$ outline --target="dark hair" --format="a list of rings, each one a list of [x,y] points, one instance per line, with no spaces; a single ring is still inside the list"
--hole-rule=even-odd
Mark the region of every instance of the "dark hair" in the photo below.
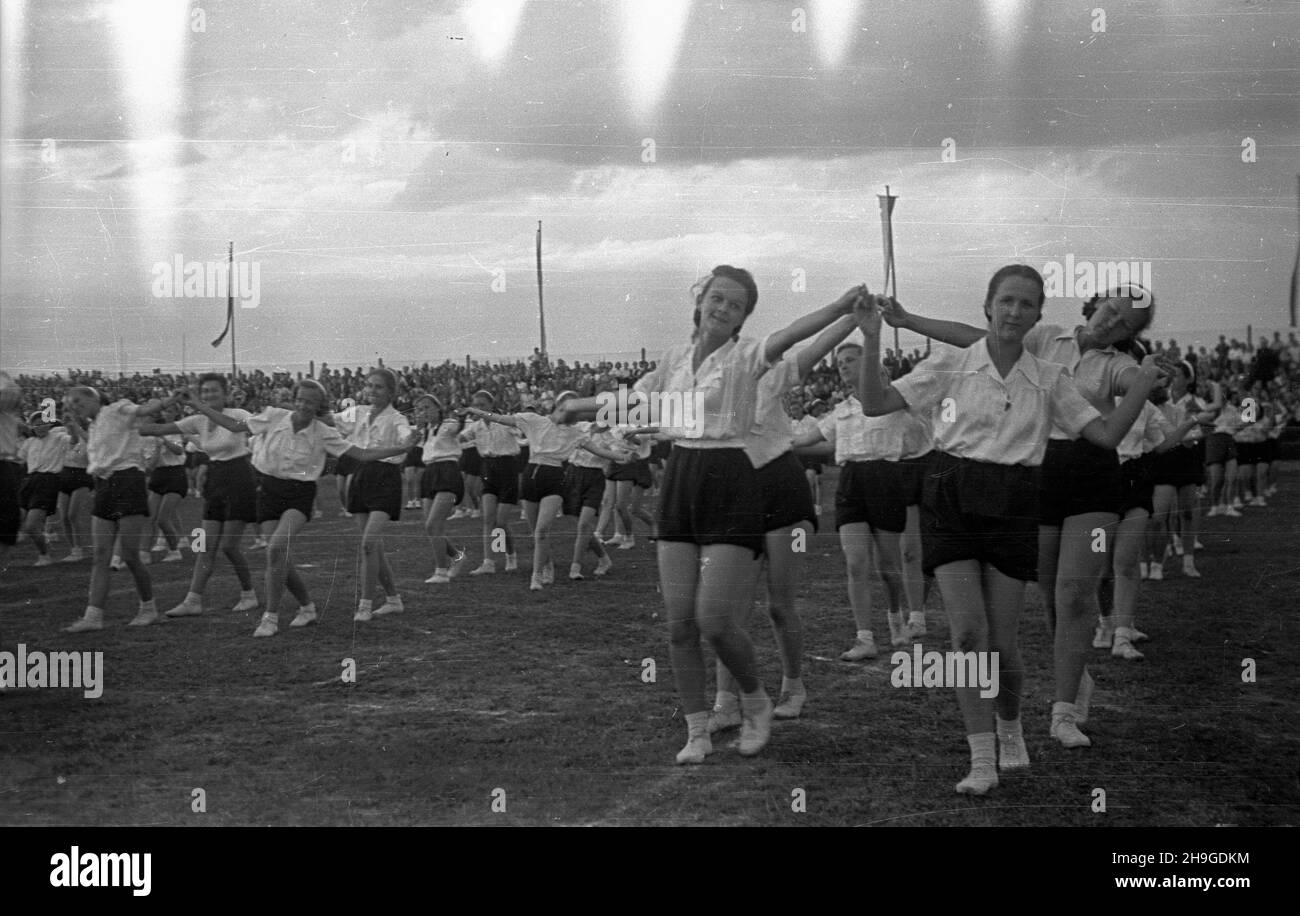
[[[211,382],[215,382],[220,385],[223,394],[229,394],[229,383],[227,379],[223,374],[217,373],[203,373],[198,377],[197,387],[201,390],[204,383]]]
[[[1090,320],[1095,313],[1100,303],[1108,300],[1126,298],[1136,301],[1140,300],[1146,303],[1141,308],[1144,319],[1138,328],[1131,330],[1128,337],[1116,341],[1112,344],[1117,350],[1133,355],[1135,359],[1141,359],[1133,352],[1137,337],[1149,327],[1153,319],[1155,304],[1154,295],[1139,284],[1129,284],[1108,290],[1102,294],[1095,295],[1084,303],[1082,314],[1085,320]]]
[[[1011,264],[1000,268],[993,276],[988,285],[984,307],[984,312],[987,318],[991,319],[991,306],[998,289],[1003,281],[1010,277],[1019,277],[1033,281],[1038,285],[1040,290],[1038,304],[1040,311],[1045,302],[1045,283],[1040,273],[1031,266],[1022,264]]]
[[[694,326],[698,332],[700,320],[700,307],[713,281],[720,277],[732,280],[742,286],[746,291],[748,298],[745,314],[745,320],[754,312],[758,297],[758,289],[752,274],[746,270],[728,265],[718,265],[705,277],[692,286],[692,292],[695,296],[695,310],[693,318]],[[741,326],[737,328],[734,337],[738,338],[744,323],[742,319]]]

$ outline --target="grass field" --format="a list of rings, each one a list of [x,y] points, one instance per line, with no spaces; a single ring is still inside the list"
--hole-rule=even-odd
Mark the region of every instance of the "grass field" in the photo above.
[[[412,513],[395,527],[390,546],[407,613],[354,625],[357,540],[328,486],[325,517],[309,525],[295,557],[322,612],[321,625],[259,641],[250,638],[260,612],[233,614],[236,580],[222,559],[209,589],[206,615],[139,630],[123,626],[136,610],[128,573],[115,573],[105,631],[75,636],[58,632],[84,609],[88,563],[28,570],[32,548],[20,547],[0,585],[0,650],[102,650],[105,692],[98,700],[71,689],[11,689],[1,693],[0,825],[1136,825],[1149,826],[1278,825],[1300,823],[1298,615],[1300,608],[1300,470],[1287,468],[1278,498],[1240,519],[1205,519],[1199,581],[1172,574],[1143,588],[1138,623],[1151,637],[1144,663],[1122,662],[1096,651],[1092,749],[1067,751],[1048,738],[1051,651],[1034,587],[1020,628],[1028,674],[1024,724],[1033,767],[982,799],[956,795],[952,785],[966,773],[967,747],[951,690],[892,688],[888,652],[866,665],[838,661],[853,634],[835,535],[822,533],[811,543],[803,602],[809,699],[803,719],[775,724],[771,743],[759,758],[743,759],[725,744],[700,768],[672,764],[686,731],[676,707],[652,545],[614,552],[616,567],[607,578],[572,583],[563,577],[542,594],[527,591],[527,571],[430,587],[427,545]],[[175,605],[187,592],[189,561],[151,567],[160,611]],[[753,632],[771,692],[781,673],[766,624]],[[929,648],[947,649],[947,626],[936,596],[931,599]],[[553,543],[567,557],[573,522],[564,521]],[[186,499],[181,514],[189,527],[198,520],[200,503]],[[1255,659],[1257,682],[1242,683],[1244,658]],[[356,661],[356,684],[341,681],[344,659]],[[657,682],[641,680],[646,657],[657,662]],[[453,522],[453,532],[468,539],[478,521]],[[791,810],[797,789],[805,790],[806,812]],[[1105,813],[1092,810],[1097,787],[1105,791]],[[202,789],[207,811],[194,812],[194,789]],[[824,505],[830,505],[834,477],[823,480]],[[251,553],[260,594],[262,554]]]

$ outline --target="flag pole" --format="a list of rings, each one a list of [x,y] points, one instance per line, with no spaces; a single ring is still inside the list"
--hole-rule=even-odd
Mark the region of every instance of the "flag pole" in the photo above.
[[[885,185],[885,195],[878,195],[881,210],[882,230],[882,239],[885,267],[884,295],[896,297],[897,292],[892,229],[892,212],[897,196],[890,194],[889,185]],[[899,338],[898,329],[894,327],[894,348],[896,355],[899,350]]]
[[[228,311],[230,326],[231,366],[232,366],[231,383],[235,384],[237,377],[235,326],[233,299],[234,286],[233,263],[233,240],[228,243]]]
[[[1298,238],[1296,258],[1293,268],[1289,300],[1289,324],[1291,328],[1297,328],[1297,301],[1300,296],[1300,238]],[[1297,174],[1297,213],[1300,218],[1300,174]]]
[[[543,298],[543,283],[541,255],[542,251],[542,223],[539,219],[536,237],[536,256],[539,312],[540,334],[540,350],[543,362],[547,362],[547,347]]]

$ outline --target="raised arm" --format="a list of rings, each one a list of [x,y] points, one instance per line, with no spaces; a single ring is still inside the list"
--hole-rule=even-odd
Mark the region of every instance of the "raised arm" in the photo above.
[[[911,331],[943,343],[965,348],[972,345],[986,336],[987,330],[958,322],[927,318],[909,313],[893,298],[881,301],[881,313],[884,321],[893,327]]]
[[[518,428],[520,424],[515,417],[507,414],[496,414],[472,407],[467,409],[467,413],[474,416],[482,419],[489,423],[494,422],[511,427]],[[564,406],[568,406],[569,402],[567,400]]]
[[[390,447],[377,447],[363,448],[353,445],[343,453],[361,462],[371,462],[404,455],[413,447],[419,444],[420,434],[417,429],[412,429],[404,444]]]
[[[139,434],[143,436],[162,436],[176,434],[181,434],[181,430],[175,422],[165,423],[147,423],[140,424],[139,430]]]
[[[800,352],[797,357],[799,377],[803,379],[808,373],[852,333],[856,326],[856,322],[852,314],[842,316],[821,332],[811,345]]]
[[[1115,449],[1123,439],[1142,410],[1143,405],[1160,375],[1159,364],[1154,356],[1148,356],[1143,361],[1138,372],[1117,408],[1109,416],[1095,418],[1082,429],[1080,435],[1093,444],[1106,449]]]
[[[853,287],[832,303],[797,319],[785,328],[771,335],[767,340],[767,346],[764,356],[768,363],[777,362],[791,346],[825,329],[839,318],[853,313],[854,305],[861,297],[867,294],[865,285]]]
[[[858,390],[863,412],[866,416],[882,416],[908,408],[907,403],[893,386],[882,383],[880,361],[880,334],[881,324],[880,297],[869,297],[857,309],[858,324],[864,334],[864,347],[859,376]]]
[[[177,391],[164,400],[155,398],[137,407],[136,414],[138,418],[157,416],[163,409],[190,399],[188,392],[182,389]]]

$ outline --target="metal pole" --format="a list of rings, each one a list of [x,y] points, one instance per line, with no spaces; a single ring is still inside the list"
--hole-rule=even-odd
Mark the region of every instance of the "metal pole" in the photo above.
[[[536,240],[536,254],[540,333],[540,349],[543,362],[547,362],[547,346],[543,298],[543,282],[541,257],[542,247],[542,223],[539,219]]]

